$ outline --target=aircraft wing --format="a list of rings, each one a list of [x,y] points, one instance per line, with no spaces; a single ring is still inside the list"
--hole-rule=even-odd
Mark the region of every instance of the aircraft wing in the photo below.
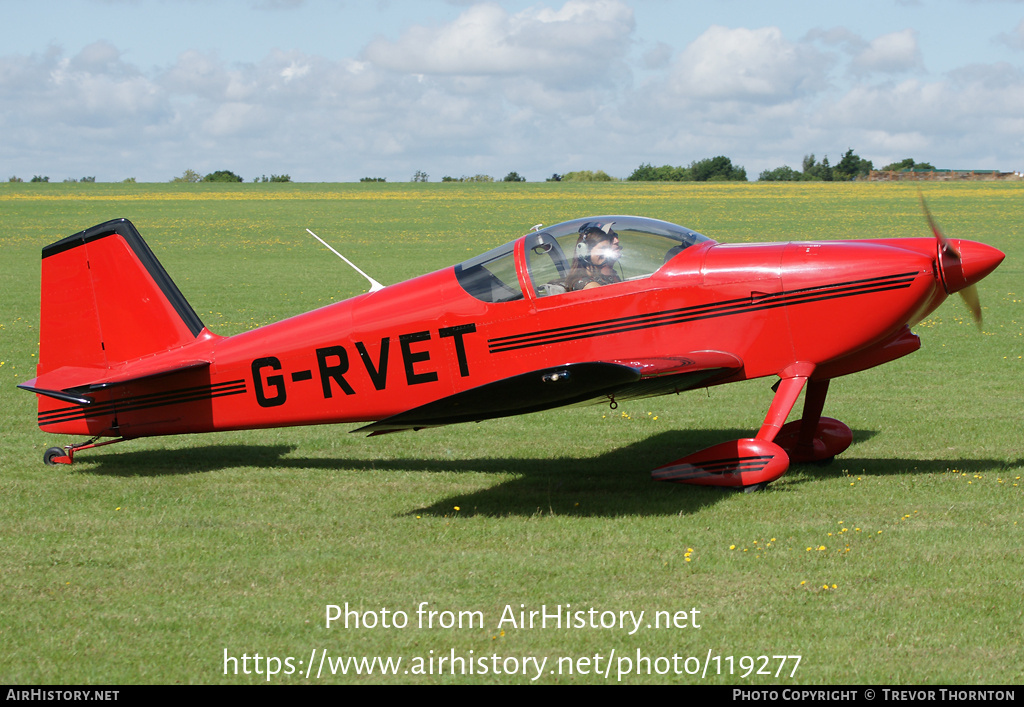
[[[623,359],[608,361],[572,363],[516,375],[461,392],[403,412],[355,430],[373,435],[516,415],[586,402],[652,396],[692,389],[726,377],[742,368],[742,361],[732,354],[705,351],[689,353],[680,357]]]
[[[715,383],[743,369],[743,362],[739,357],[729,353],[714,351],[699,351],[688,353],[675,357],[627,359],[620,359],[613,362],[640,370],[641,377],[636,383],[620,388],[614,396],[619,400],[630,399],[677,393]]]

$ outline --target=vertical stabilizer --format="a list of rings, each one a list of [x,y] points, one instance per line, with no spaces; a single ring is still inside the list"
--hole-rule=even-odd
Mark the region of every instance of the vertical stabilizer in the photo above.
[[[42,269],[39,376],[63,367],[106,369],[121,363],[195,342],[204,326],[133,225],[127,219],[117,219],[85,230],[45,247],[42,252]]]

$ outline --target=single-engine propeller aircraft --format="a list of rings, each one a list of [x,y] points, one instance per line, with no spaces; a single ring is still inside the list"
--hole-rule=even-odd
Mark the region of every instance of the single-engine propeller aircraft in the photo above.
[[[775,397],[755,435],[692,453],[651,472],[657,480],[748,489],[762,487],[787,472],[790,462],[826,461],[851,445],[852,432],[844,423],[822,416],[830,380],[891,361],[919,349],[919,338],[909,330],[955,292],[962,292],[978,319],[981,312],[974,286],[1003,260],[1002,252],[981,243],[945,238],[928,215],[934,238],[725,245],[680,225],[634,216],[594,216],[542,228],[458,265],[385,287],[378,284],[368,293],[244,333],[223,338],[207,330],[130,221],[113,219],[43,248],[40,343],[37,377],[19,386],[38,395],[38,424],[45,432],[92,437],[88,442],[46,450],[45,462],[69,464],[78,451],[140,437],[311,424],[371,422],[358,430],[372,435],[508,416],[592,401],[609,403],[776,375]],[[803,388],[807,388],[801,418],[785,423]]]

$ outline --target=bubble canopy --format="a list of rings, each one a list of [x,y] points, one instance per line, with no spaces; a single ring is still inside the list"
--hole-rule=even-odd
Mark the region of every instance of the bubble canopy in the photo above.
[[[605,265],[606,281],[613,284],[649,277],[671,259],[688,248],[712,240],[691,229],[660,220],[633,216],[598,216],[572,220],[537,230],[455,266],[455,274],[461,286],[476,299],[496,303],[524,299],[522,281],[530,284],[534,297],[556,296],[571,291],[574,271],[598,261]],[[595,253],[602,247],[617,250],[611,257],[600,259]],[[515,253],[521,240],[525,257],[517,268]],[[518,268],[526,269],[521,278]]]

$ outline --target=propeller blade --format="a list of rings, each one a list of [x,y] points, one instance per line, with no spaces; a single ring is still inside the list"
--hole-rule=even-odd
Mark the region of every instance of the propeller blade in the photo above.
[[[982,328],[982,314],[979,295],[976,285],[971,285],[959,291],[961,297],[970,310],[977,325],[980,331]]]
[[[965,276],[965,264],[962,255],[945,236],[934,220],[919,187],[918,192],[920,202],[929,225],[938,242],[938,258],[937,262],[943,286],[947,293],[958,292],[969,309],[980,331],[982,330],[982,313],[978,291],[975,284],[967,284],[978,280],[993,269],[1002,259],[1003,255],[994,249],[979,244],[961,241],[961,246],[968,249],[968,257],[972,259],[969,278]],[[989,268],[982,272],[982,266]]]
[[[919,199],[930,228],[944,251],[951,254],[955,257],[959,259],[961,254],[952,246],[951,242],[947,239],[938,226],[931,214],[924,199],[923,194],[919,188]]]

